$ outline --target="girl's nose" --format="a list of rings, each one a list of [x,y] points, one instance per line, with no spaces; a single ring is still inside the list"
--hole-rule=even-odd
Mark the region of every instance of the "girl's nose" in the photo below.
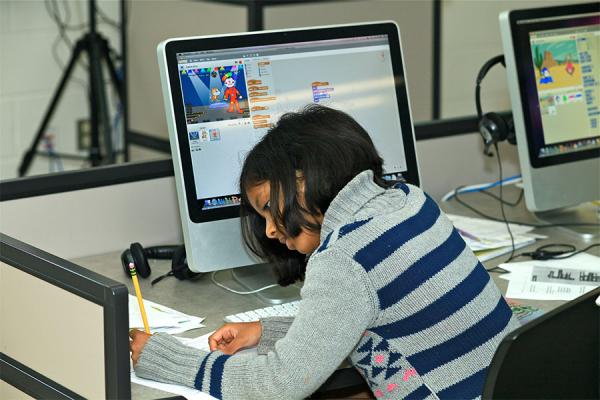
[[[268,238],[272,239],[276,239],[277,237],[276,232],[277,234],[277,230],[274,223],[273,224],[272,218],[266,218],[266,222],[265,233]]]

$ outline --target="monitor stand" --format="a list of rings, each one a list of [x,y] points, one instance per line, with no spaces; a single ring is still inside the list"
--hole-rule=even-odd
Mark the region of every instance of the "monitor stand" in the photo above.
[[[544,223],[553,224],[559,224],[563,223],[568,224],[575,223],[600,224],[600,204],[593,202],[588,202],[574,207],[558,209],[556,210],[534,213],[537,218]],[[576,235],[580,239],[587,241],[600,238],[600,225],[594,226],[570,226],[558,227],[572,235]]]
[[[249,291],[255,290],[273,284],[277,284],[277,280],[273,272],[271,264],[257,264],[248,266],[236,268],[231,270],[233,280]],[[290,285],[285,287],[279,286],[261,291],[255,294],[263,301],[268,304],[281,304],[300,299],[300,288],[295,285]]]

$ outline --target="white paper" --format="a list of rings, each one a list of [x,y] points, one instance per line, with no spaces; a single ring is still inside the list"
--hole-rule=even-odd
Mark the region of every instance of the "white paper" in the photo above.
[[[510,253],[512,250],[512,245],[508,246],[485,250],[474,251],[474,253],[478,259],[482,262],[489,260],[502,255]],[[515,243],[515,250],[519,249],[535,242],[535,238],[530,238],[527,242]]]
[[[506,298],[513,298],[539,300],[562,300],[567,301],[572,300],[599,286],[599,282],[582,280],[597,277],[600,272],[600,258],[586,253],[582,253],[563,260],[555,260],[539,261],[535,260],[515,263],[502,264],[498,266],[510,272],[499,277],[508,280],[509,284],[506,293]],[[583,279],[580,274],[584,274]]]
[[[505,296],[507,298],[513,299],[548,300],[559,300],[570,301],[597,287],[595,286],[572,285],[541,282],[522,281],[510,280]]]
[[[535,239],[544,238],[546,236],[530,233],[533,227],[509,223],[513,237],[512,241],[505,223],[477,218],[466,217],[450,214],[446,214],[470,249],[474,251],[479,251],[503,248],[507,248],[511,249],[514,241],[515,247],[522,247],[535,241]]]
[[[505,222],[496,221],[478,218],[468,217],[451,214],[446,214],[453,223],[456,228],[464,230],[480,238],[493,239],[509,237]],[[525,234],[533,230],[535,227],[510,223],[511,232],[515,235]]]
[[[215,398],[206,393],[200,391],[195,389],[180,385],[168,384],[145,379],[139,378],[136,376],[134,371],[131,371],[131,382],[134,383],[150,387],[170,393],[176,394],[184,397],[191,400],[214,400]]]
[[[149,326],[152,333],[164,332],[171,334],[175,334],[202,327],[204,327],[201,322],[205,319],[204,318],[188,315],[167,307],[148,300],[143,300]],[[141,315],[138,302],[135,296],[129,295],[129,327],[132,328],[144,329],[143,321]]]

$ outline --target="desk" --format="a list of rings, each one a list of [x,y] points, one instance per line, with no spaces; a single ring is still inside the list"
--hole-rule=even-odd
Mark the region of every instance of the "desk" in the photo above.
[[[188,331],[181,336],[196,337],[216,329],[222,325],[224,316],[266,306],[255,295],[237,295],[226,291],[214,285],[208,275],[196,281],[180,281],[173,277],[162,280],[153,287],[150,284],[151,279],[140,279],[140,285],[144,298],[189,314],[205,317],[205,328]],[[132,282],[125,274],[121,265],[120,252],[81,258],[74,260],[78,264],[118,281],[123,282],[128,286],[130,294],[135,295]],[[535,232],[549,235],[547,239],[517,251],[531,250],[545,243],[569,243],[581,248],[589,244],[558,228],[542,228]],[[482,194],[468,194],[461,197],[482,211],[494,216],[501,216],[499,203]],[[169,397],[173,395],[133,383],[132,388],[132,399]],[[521,202],[517,207],[505,207],[507,218],[525,222],[537,222]],[[449,213],[471,216],[477,216],[454,201],[440,204],[444,210]],[[170,271],[170,261],[151,261],[152,278]],[[540,301],[526,300],[522,302],[548,311],[563,303],[562,301]],[[230,270],[217,272],[217,280],[236,289],[235,283],[231,278]],[[507,281],[498,278],[499,273],[491,273],[492,278],[504,294],[507,288]],[[491,268],[506,260],[507,254],[484,263],[487,268]],[[505,188],[506,199],[512,200],[518,196],[517,188]],[[600,256],[600,248],[592,248],[590,253]]]

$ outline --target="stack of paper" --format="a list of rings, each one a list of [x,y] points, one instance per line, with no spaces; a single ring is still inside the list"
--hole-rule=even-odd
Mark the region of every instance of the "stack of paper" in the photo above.
[[[452,222],[459,233],[469,247],[482,262],[509,252],[512,250],[512,242],[505,223],[483,219],[447,214],[448,217]],[[515,250],[535,242],[536,239],[545,238],[545,236],[532,233],[533,227],[510,223],[510,228],[513,235]]]
[[[562,260],[537,261],[537,260],[514,263],[501,264],[500,267],[510,272],[499,277],[509,281],[506,297],[511,298],[542,300],[562,300],[567,301],[572,300],[595,288],[600,286],[600,258],[586,253],[582,253],[572,257]]]
[[[163,332],[174,334],[180,333],[205,326],[201,323],[204,318],[188,315],[159,304],[147,300],[143,300],[148,322],[152,333]],[[135,296],[129,295],[129,327],[143,330],[143,323],[138,302]]]

